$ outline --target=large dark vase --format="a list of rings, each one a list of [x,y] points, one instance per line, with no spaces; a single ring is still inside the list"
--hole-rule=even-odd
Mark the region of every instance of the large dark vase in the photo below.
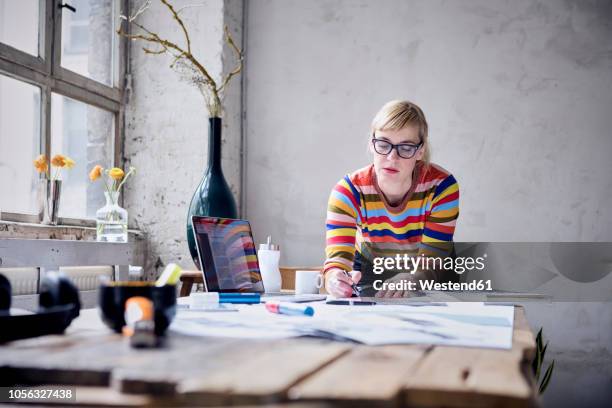
[[[201,181],[193,195],[189,208],[187,219],[187,239],[190,253],[194,262],[199,269],[201,269],[197,253],[196,244],[193,235],[191,219],[193,215],[206,216],[213,216],[227,218],[237,218],[237,206],[228,184],[225,179],[222,171],[221,160],[221,118],[214,117],[209,119],[209,155],[208,166]]]

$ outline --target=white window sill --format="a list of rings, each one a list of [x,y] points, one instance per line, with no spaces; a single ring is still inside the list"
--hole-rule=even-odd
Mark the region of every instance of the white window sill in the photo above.
[[[46,225],[34,223],[0,220],[0,238],[44,239],[77,240],[96,241],[96,230],[95,226],[63,225]],[[145,239],[145,234],[139,230],[128,229],[128,242],[141,241]]]

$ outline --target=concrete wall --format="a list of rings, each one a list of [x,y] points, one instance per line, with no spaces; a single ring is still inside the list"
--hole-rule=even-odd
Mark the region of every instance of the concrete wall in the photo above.
[[[283,247],[283,263],[317,265],[323,261],[325,204],[332,185],[346,173],[369,162],[365,152],[369,122],[381,105],[392,98],[407,98],[420,104],[429,120],[434,161],[456,174],[462,194],[456,239],[464,241],[612,240],[612,219],[607,209],[612,198],[612,114],[612,2],[552,1],[417,1],[261,0],[249,2],[247,56],[247,213],[259,241],[270,232]]]
[[[612,241],[612,176],[612,3],[604,1],[521,0],[415,1],[369,0],[259,0],[248,2],[246,93],[246,214],[254,226],[256,241],[263,241],[269,233],[281,247],[283,264],[319,265],[323,262],[325,205],[331,188],[344,174],[368,163],[366,143],[370,120],[384,102],[401,97],[419,103],[429,120],[434,161],[455,173],[462,193],[456,239],[460,241]],[[557,359],[552,382],[544,398],[545,406],[605,406],[612,396],[612,309],[609,303],[564,303],[526,304],[529,321],[536,332],[541,326],[550,342],[548,359]]]
[[[524,304],[528,320],[535,334],[542,326],[545,339],[549,344],[545,359],[545,368],[555,359],[555,365],[551,381],[543,396],[543,407],[609,407],[612,396],[612,302],[534,302]]]
[[[208,144],[208,117],[203,98],[193,85],[180,80],[178,75],[168,67],[172,57],[143,54],[141,43],[132,42],[130,63],[132,68],[133,87],[126,115],[126,130],[125,153],[128,164],[137,167],[137,175],[127,186],[125,198],[130,217],[130,224],[146,232],[149,238],[146,272],[151,276],[159,272],[161,266],[172,262],[194,269],[186,244],[186,215],[190,201],[206,167]],[[213,0],[196,2],[179,0],[171,2],[178,8],[190,6],[181,12],[190,34],[193,52],[216,80],[227,73],[235,64],[223,39],[223,26],[227,24],[240,48],[242,36],[242,0]],[[239,77],[228,88],[223,129],[223,166],[225,175],[238,202],[240,202],[240,140],[241,86]],[[150,9],[142,14],[140,22],[160,35],[185,44],[179,28],[163,5],[154,2]]]

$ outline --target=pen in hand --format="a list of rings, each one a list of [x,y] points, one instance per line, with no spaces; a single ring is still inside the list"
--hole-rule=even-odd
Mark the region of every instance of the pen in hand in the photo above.
[[[359,297],[360,297],[360,290],[359,288],[353,280],[351,275],[346,271],[344,271],[345,275],[350,279],[351,283],[352,292],[352,296]]]

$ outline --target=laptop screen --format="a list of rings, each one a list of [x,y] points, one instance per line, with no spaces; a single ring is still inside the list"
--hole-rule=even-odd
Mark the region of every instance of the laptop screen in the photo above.
[[[194,216],[192,219],[199,257],[207,290],[217,292],[264,292],[263,283],[258,264],[255,246],[252,236],[250,224],[245,220],[230,219],[214,217],[204,217]]]

